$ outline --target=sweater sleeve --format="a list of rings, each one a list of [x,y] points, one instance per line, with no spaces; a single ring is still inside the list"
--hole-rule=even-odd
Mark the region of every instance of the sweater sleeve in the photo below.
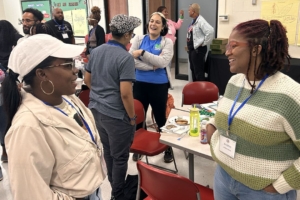
[[[129,50],[129,53],[132,54],[132,52],[139,49],[140,43],[139,45],[140,38],[139,40],[139,35],[135,36],[132,40],[132,44]]]
[[[284,171],[282,173],[276,181],[274,182],[273,183],[274,188],[281,194],[287,193],[288,191],[293,190],[299,190],[300,188],[300,158],[296,159],[293,164],[288,168]],[[291,137],[291,138],[296,147],[299,149],[299,153],[300,151],[300,138],[295,135]],[[299,136],[300,130],[297,130]],[[298,113],[298,117],[299,115],[300,113]],[[297,118],[296,116],[295,119]]]
[[[151,65],[155,66],[159,68],[165,68],[171,61],[174,53],[173,50],[173,44],[172,40],[168,38],[164,38],[165,42],[165,43],[162,48],[162,53],[159,55],[155,55],[147,51],[146,50],[143,56],[141,56],[141,59],[145,62],[149,63]]]
[[[176,30],[180,29],[181,26],[183,22],[183,20],[179,18],[177,22],[173,22],[173,24]]]
[[[293,85],[293,83],[288,83],[289,87],[294,89],[293,90],[287,93],[293,94],[294,95],[290,98],[293,99],[293,104],[289,102],[281,102],[286,104],[286,107],[292,107],[293,111],[288,112],[289,114],[288,120],[283,121],[283,126],[285,131],[290,137],[294,144],[299,150],[300,153],[300,127],[298,119],[300,115],[300,96],[296,93],[294,93],[294,91],[295,90],[299,90],[298,83],[294,83],[297,85]],[[274,182],[273,183],[274,188],[280,193],[283,194],[291,190],[299,190],[300,188],[300,156],[299,158],[295,160],[291,166],[284,171],[282,173],[278,179]],[[293,120],[290,119],[295,119]]]
[[[142,61],[138,59],[134,59],[135,63],[135,68],[143,71],[148,71],[153,70],[153,65],[150,64]],[[132,54],[132,52],[139,49],[140,47],[140,42],[144,36],[143,35],[141,39],[141,36],[137,36],[133,38],[131,47],[129,51],[130,54]]]

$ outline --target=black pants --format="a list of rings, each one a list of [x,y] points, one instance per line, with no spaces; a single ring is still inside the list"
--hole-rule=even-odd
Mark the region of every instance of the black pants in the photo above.
[[[189,50],[189,56],[190,68],[192,72],[192,77],[193,81],[205,81],[205,69],[204,71],[205,65],[205,56],[207,52],[207,46],[201,46],[194,50]]]
[[[99,112],[92,108],[91,110],[95,119],[96,125],[100,136],[104,151],[104,157],[107,167],[108,179],[111,185],[112,189],[112,195],[116,197],[116,199],[123,199],[124,194],[123,192],[128,165],[130,147],[132,143],[135,130],[135,124],[133,127],[130,123],[130,118],[126,114],[123,120],[113,118],[103,114]]]
[[[3,105],[0,105],[0,140],[1,146],[4,146],[4,140],[6,128],[7,120],[6,114],[4,109]],[[1,99],[1,94],[0,97]]]
[[[157,84],[147,83],[138,81],[134,83],[133,91],[134,97],[134,98],[140,101],[143,105],[146,115],[148,108],[149,104],[151,105],[155,120],[159,128],[160,128],[165,125],[166,121],[166,106],[168,95],[168,93],[169,83],[161,84]],[[141,128],[143,124],[137,124],[137,129]]]

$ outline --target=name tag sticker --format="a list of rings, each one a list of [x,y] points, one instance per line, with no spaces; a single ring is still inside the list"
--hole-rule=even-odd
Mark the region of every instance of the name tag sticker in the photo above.
[[[69,38],[67,33],[62,33],[63,39],[65,39]]]
[[[219,146],[220,151],[229,156],[232,158],[234,158],[235,154],[236,145],[236,141],[233,140],[222,135],[220,135]]]
[[[172,34],[172,31],[169,27],[168,32],[168,34]]]

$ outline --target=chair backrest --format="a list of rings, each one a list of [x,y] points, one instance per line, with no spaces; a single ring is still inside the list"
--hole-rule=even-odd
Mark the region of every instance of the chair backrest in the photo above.
[[[86,107],[88,107],[89,101],[89,99],[90,89],[85,89],[87,90],[82,90],[79,95],[80,96],[78,96],[80,100],[84,103]]]
[[[197,81],[195,82],[191,82],[184,86],[182,93],[182,105],[200,104],[207,103],[218,100],[219,95],[219,91],[218,88],[214,83],[205,81]]]
[[[199,199],[199,190],[195,184],[190,180],[184,177],[165,171],[158,169],[146,164],[141,161],[137,161],[137,167],[139,174],[139,185],[143,190],[151,199],[160,200],[172,199],[173,200],[195,200]]]
[[[139,101],[135,99],[134,100],[134,105],[135,113],[137,117],[136,122],[136,124],[139,124],[145,121],[145,114],[143,104]]]

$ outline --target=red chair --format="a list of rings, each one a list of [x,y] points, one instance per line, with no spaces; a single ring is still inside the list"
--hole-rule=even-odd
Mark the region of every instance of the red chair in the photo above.
[[[87,90],[82,90],[78,96],[81,101],[83,102],[86,107],[88,107],[89,101],[89,99],[90,89],[85,89]]]
[[[205,81],[198,81],[196,82],[191,82],[184,86],[182,93],[182,105],[201,104],[205,103],[209,103],[213,101],[218,100],[219,95],[219,91],[217,86],[214,83]]]
[[[105,43],[107,43],[111,38],[112,40],[112,34],[110,33],[106,34],[105,35]]]
[[[146,157],[146,161],[148,165],[151,165],[156,167],[162,169],[176,173],[178,172],[178,171],[174,155],[172,148],[171,149],[171,153],[172,153],[175,170],[168,169],[163,167],[151,164],[149,164],[148,157],[149,156],[154,156],[159,154],[163,152],[168,149],[168,146],[159,142],[160,134],[161,133],[148,131],[143,128],[139,128],[135,133],[134,137],[133,142],[130,148],[130,152],[139,154],[147,156]],[[135,113],[137,117],[136,122],[136,124],[145,123],[145,114],[143,106],[141,102],[135,99],[134,100]]]
[[[205,187],[193,182],[187,178],[158,169],[148,165],[140,161],[137,162],[137,167],[139,174],[139,182],[137,195],[137,199],[139,199],[141,188],[149,196],[144,200],[205,200],[214,200],[213,194],[213,190],[209,188]]]
[[[85,37],[85,44],[87,44],[89,39],[89,35],[88,33]]]

